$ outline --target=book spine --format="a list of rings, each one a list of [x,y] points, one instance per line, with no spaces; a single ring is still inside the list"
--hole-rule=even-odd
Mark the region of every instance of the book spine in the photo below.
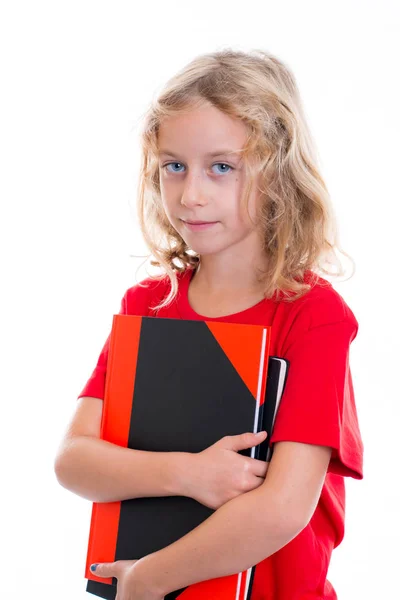
[[[119,518],[120,506],[120,502],[106,503],[101,503],[93,502],[86,563],[85,578],[95,581],[99,581],[105,584],[112,584],[112,578],[97,578],[90,570],[90,565],[96,562],[113,562],[115,557],[115,549],[111,554],[107,551],[108,557],[104,552],[104,538],[97,537],[100,530],[100,523],[104,522],[109,523],[112,512],[114,516],[111,522],[115,522]],[[109,350],[107,362],[107,374],[106,378],[100,434],[101,439],[107,439],[107,423],[108,407],[110,400],[110,394],[111,380],[114,374],[113,362],[115,353],[114,351],[117,335],[118,320],[114,314],[110,337]]]

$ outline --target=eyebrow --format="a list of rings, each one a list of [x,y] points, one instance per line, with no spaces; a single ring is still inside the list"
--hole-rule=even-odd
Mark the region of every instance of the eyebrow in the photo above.
[[[206,153],[205,156],[208,157],[223,156],[231,154],[241,154],[243,151],[243,149],[236,150],[228,149],[222,149],[224,150],[220,150]],[[172,157],[177,155],[180,153],[175,153],[169,150],[165,149],[160,149],[159,151],[159,155],[165,155],[172,156]]]

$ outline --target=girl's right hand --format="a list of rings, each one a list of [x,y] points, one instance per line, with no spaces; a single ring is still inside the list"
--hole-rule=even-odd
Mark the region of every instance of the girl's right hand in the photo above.
[[[209,508],[216,509],[235,497],[259,487],[264,481],[269,466],[267,462],[237,454],[238,451],[258,445],[266,439],[266,431],[259,435],[249,432],[241,434],[232,436],[225,436],[212,445],[201,452],[192,454],[193,459],[190,477],[190,489],[188,495]]]

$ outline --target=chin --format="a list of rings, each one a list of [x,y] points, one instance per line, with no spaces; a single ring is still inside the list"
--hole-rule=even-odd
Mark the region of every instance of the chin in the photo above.
[[[204,256],[217,254],[224,251],[225,248],[219,245],[215,244],[205,241],[202,243],[196,242],[198,243],[191,244],[189,240],[185,240],[189,248],[199,255]]]

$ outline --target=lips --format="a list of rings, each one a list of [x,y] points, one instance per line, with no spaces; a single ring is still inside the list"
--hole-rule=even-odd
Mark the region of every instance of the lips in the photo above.
[[[185,223],[193,225],[202,225],[214,223],[214,222],[201,221],[197,221],[183,220]]]
[[[186,228],[193,232],[207,230],[213,227],[217,222],[192,221],[188,221],[182,220]]]

